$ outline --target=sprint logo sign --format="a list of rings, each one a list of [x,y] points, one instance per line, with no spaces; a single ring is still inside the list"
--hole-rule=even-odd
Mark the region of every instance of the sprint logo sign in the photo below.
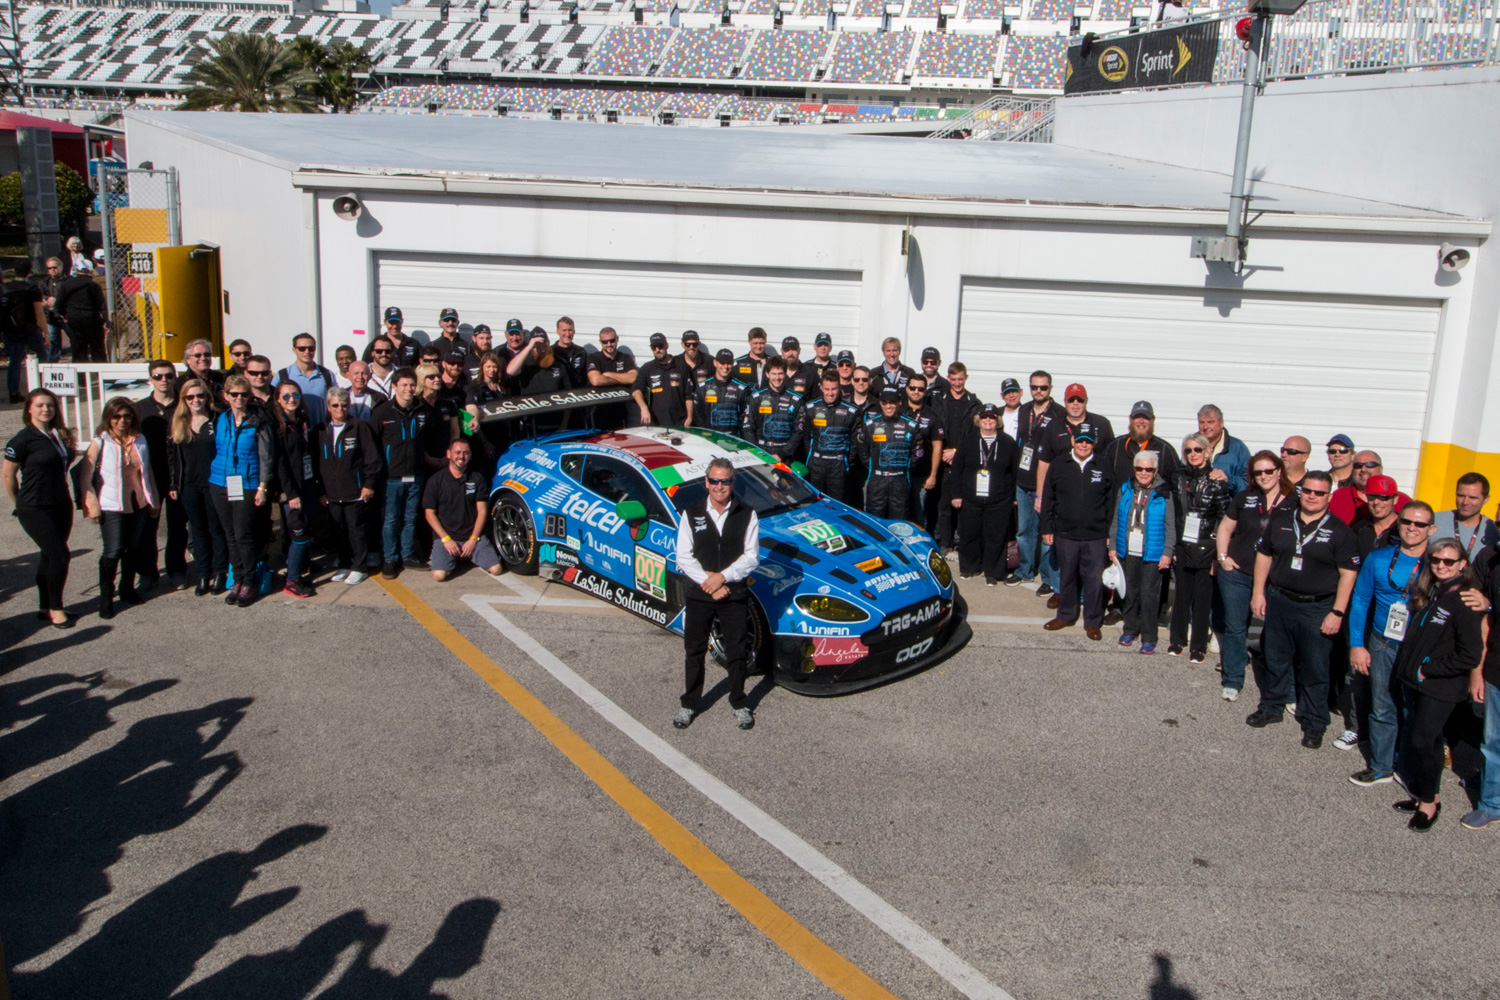
[[[637,590],[663,601],[666,601],[666,567],[664,557],[648,551],[636,548],[634,562],[635,586]]]

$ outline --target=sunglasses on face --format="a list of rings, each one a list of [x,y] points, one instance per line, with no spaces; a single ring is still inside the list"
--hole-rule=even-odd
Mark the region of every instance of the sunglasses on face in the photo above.
[[[1196,446],[1194,447],[1184,447],[1184,454],[1203,453],[1207,450],[1202,447]]]
[[[907,392],[917,393],[921,393],[925,392],[925,386],[918,386],[909,384],[907,388]]]
[[[707,483],[710,485],[715,485],[719,486],[726,485],[732,485],[733,481],[733,478],[723,478],[707,477]]]
[[[1456,557],[1438,557],[1434,556],[1429,558],[1433,564],[1445,567],[1451,567],[1459,565],[1467,560]]]
[[[1398,517],[1398,524],[1403,527],[1417,528],[1424,529],[1431,526],[1431,522],[1422,522],[1403,517]]]
[[[296,345],[293,349],[299,352],[310,352],[315,350],[315,345]]]
[[[200,393],[185,395],[184,400],[189,402],[198,401],[207,401],[209,397]]]
[[[209,353],[203,352],[198,352],[185,355],[189,358],[209,358],[213,355]]]
[[[850,380],[855,383],[867,383],[871,381],[868,377],[860,378],[862,377],[854,377]]]
[[[1353,463],[1353,468],[1358,469],[1377,469],[1381,468],[1381,463],[1376,461],[1367,461],[1365,462],[1357,462]]]
[[[1389,502],[1395,500],[1395,495],[1373,494],[1367,494],[1366,496],[1367,500],[1376,501]]]
[[[156,373],[149,376],[151,380],[155,381],[162,380],[166,380],[172,377],[170,373],[163,372],[161,373]]]
[[[1328,454],[1335,455],[1342,455],[1350,453],[1351,449],[1339,446],[1331,446],[1327,448]]]
[[[1316,497],[1328,496],[1329,490],[1317,490],[1306,487],[1300,487],[1298,492],[1302,495]]]
[[[280,398],[284,401],[290,401],[294,402],[302,400],[302,395],[299,393],[285,393]]]
[[[1033,384],[1029,386],[1032,392],[1044,392],[1050,390],[1051,386],[1047,384],[1041,385]]]
[[[1307,450],[1301,450],[1283,447],[1280,450],[1283,455],[1302,455],[1311,453]]]
[[[250,377],[268,377],[270,374],[270,370],[251,370],[247,369],[245,374]]]
[[[121,414],[117,414],[110,419],[113,421],[130,421],[130,415],[122,413]]]
[[[1277,476],[1278,470],[1273,468],[1269,469],[1254,470],[1254,475],[1257,477],[1270,476]]]
[[[854,362],[846,360],[844,361],[837,361],[837,367],[852,367],[853,363]]]
[[[247,350],[242,350],[238,351],[230,351],[232,357],[247,357],[251,356],[251,352]]]
[[[394,352],[390,349],[376,349],[372,351],[372,354],[377,355],[388,355]]]
[[[618,338],[614,339],[601,339],[600,344],[604,346],[608,346],[613,345],[618,343]]]
[[[1078,402],[1082,403],[1086,403],[1087,401],[1085,397],[1074,396],[1068,398],[1065,402],[1071,403]]]
[[[328,409],[347,409],[348,405],[347,403],[331,401],[326,404]],[[299,400],[301,397],[292,397]]]
[[[249,394],[243,391],[230,391],[225,394],[228,398],[243,398]]]

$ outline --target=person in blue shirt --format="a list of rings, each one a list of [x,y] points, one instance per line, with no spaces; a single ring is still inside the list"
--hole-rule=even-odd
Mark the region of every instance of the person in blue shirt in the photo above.
[[[1225,428],[1222,410],[1214,404],[1205,404],[1197,413],[1199,431],[1210,441],[1210,461],[1215,471],[1211,477],[1228,481],[1236,493],[1249,487],[1246,474],[1252,456],[1244,442],[1230,435]]]
[[[1428,504],[1412,500],[1398,517],[1399,545],[1375,550],[1365,559],[1355,583],[1348,618],[1351,666],[1363,680],[1357,686],[1360,714],[1369,716],[1361,729],[1368,737],[1368,767],[1349,777],[1352,783],[1366,787],[1393,781],[1399,722],[1392,673],[1406,622],[1406,598],[1408,586],[1417,576],[1433,529],[1434,513]]]
[[[303,402],[311,426],[317,426],[323,423],[327,415],[325,400],[328,390],[339,386],[334,374],[316,362],[317,340],[309,333],[299,333],[293,339],[293,350],[296,358],[295,363],[280,370],[275,377],[274,385],[290,382],[297,384],[303,396]]]

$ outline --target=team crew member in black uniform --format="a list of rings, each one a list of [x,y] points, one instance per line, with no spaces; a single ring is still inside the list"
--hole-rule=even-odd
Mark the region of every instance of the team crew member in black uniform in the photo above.
[[[820,377],[815,366],[800,361],[800,341],[794,336],[787,336],[782,343],[782,357],[786,367],[786,387],[792,392],[801,397],[818,394]]]
[[[954,515],[957,508],[952,502],[955,496],[950,481],[952,464],[955,459],[957,445],[968,432],[977,425],[977,420],[982,404],[978,397],[966,389],[967,369],[961,362],[954,362],[948,366],[948,377],[944,382],[945,388],[941,395],[936,397],[929,393],[929,404],[937,415],[944,432],[942,451],[942,463],[939,467],[938,506],[935,537],[944,553],[952,551],[954,546]],[[1005,431],[1002,418],[1001,431]]]
[[[766,353],[767,332],[762,328],[754,327],[749,331],[748,338],[749,349],[747,354],[736,359],[733,378],[753,391],[766,386],[765,366],[769,359]]]
[[[1320,747],[1329,721],[1328,692],[1331,639],[1340,629],[1349,604],[1360,561],[1353,531],[1329,512],[1330,478],[1324,471],[1307,472],[1298,488],[1299,509],[1278,511],[1269,520],[1256,550],[1251,612],[1264,619],[1265,681],[1258,709],[1247,718],[1247,725],[1258,728],[1281,721],[1295,675],[1297,718],[1304,732],[1302,745],[1312,750]]]
[[[1042,541],[1056,548],[1059,578],[1057,616],[1043,627],[1051,631],[1075,625],[1079,615],[1079,593],[1082,586],[1085,633],[1090,640],[1100,641],[1103,616],[1102,572],[1109,562],[1107,540],[1113,513],[1112,498],[1115,486],[1109,467],[1094,455],[1095,431],[1087,422],[1073,428],[1073,447],[1069,455],[1056,462],[1045,482],[1041,510]]]
[[[459,438],[448,447],[446,467],[433,473],[424,489],[423,504],[426,520],[432,532],[431,567],[433,580],[442,582],[457,569],[460,560],[468,561],[495,576],[501,572],[501,561],[485,531],[487,489],[479,474],[467,469],[472,453],[467,441]]]
[[[817,371],[817,381],[821,381],[823,374],[831,369],[837,373],[832,355],[832,338],[827,332],[820,332],[814,338],[814,356],[808,363]],[[850,353],[851,368],[853,357]]]
[[[464,384],[469,385],[481,377],[480,366],[483,356],[493,351],[493,336],[491,328],[486,324],[478,324],[474,328],[466,350],[462,357],[464,373]]]
[[[339,568],[331,577],[332,581],[355,585],[367,579],[366,566],[368,550],[366,519],[375,495],[374,486],[382,471],[380,452],[369,424],[350,415],[347,390],[335,387],[327,395],[328,414],[324,423],[313,430],[311,441],[312,465],[320,501],[329,512]]]
[[[888,385],[879,396],[880,414],[864,422],[856,442],[856,453],[868,471],[864,489],[864,511],[876,517],[891,519],[907,519],[909,514],[911,458],[917,433],[915,424],[900,414],[902,390]]]
[[[841,502],[846,494],[846,479],[853,436],[858,427],[858,415],[855,408],[841,398],[837,372],[830,367],[822,375],[820,396],[803,403],[799,418],[807,445],[808,483],[826,495]]]
[[[381,335],[392,342],[393,354],[388,362],[397,368],[414,366],[417,362],[420,346],[415,339],[404,335],[402,311],[398,306],[388,306],[384,312],[384,329]],[[366,346],[362,359],[368,363],[373,359],[374,340]]]
[[[926,377],[919,373],[909,379],[904,391],[906,405],[902,409],[903,417],[913,423],[915,430],[910,488],[911,492],[908,508],[910,518],[930,533],[936,529],[938,494],[937,490],[944,442],[944,429],[936,413],[925,404],[928,394]]]
[[[7,443],[0,466],[0,478],[22,528],[38,547],[39,560],[35,576],[39,607],[37,618],[48,620],[56,629],[72,628],[75,620],[64,611],[64,592],[70,561],[69,539],[73,522],[74,506],[69,492],[67,472],[75,451],[75,440],[64,422],[56,395],[44,388],[36,388],[26,395],[22,429]]]
[[[1031,402],[1021,407],[1017,422],[1018,430],[1017,442],[1021,452],[1018,467],[1017,514],[1017,537],[1020,559],[1017,574],[1023,582],[1032,580],[1040,572],[1043,584],[1036,593],[1044,597],[1055,593],[1057,573],[1055,556],[1049,544],[1038,549],[1041,496],[1038,486],[1038,474],[1043,443],[1058,424],[1066,419],[1066,410],[1051,397],[1052,379],[1049,373],[1039,369],[1031,374],[1029,382]]]
[[[834,365],[839,377],[841,393],[846,400],[851,399],[854,393],[853,376],[856,365],[853,353],[847,350],[842,350],[837,356]]]
[[[566,365],[552,352],[547,332],[540,326],[531,330],[531,338],[525,349],[508,363],[507,372],[516,383],[519,395],[543,395],[571,388]],[[516,433],[520,436],[534,436],[561,430],[565,423],[566,411],[536,417],[526,416],[519,421],[520,427]]]
[[[743,432],[746,403],[750,394],[746,387],[730,378],[735,362],[733,352],[727,348],[718,350],[713,363],[713,378],[698,382],[690,424],[739,437]]]
[[[555,342],[553,346],[553,355],[566,367],[570,388],[583,388],[589,386],[588,371],[588,353],[583,347],[575,342],[576,328],[574,321],[570,317],[564,316],[558,319],[555,325]],[[586,426],[577,422],[581,417],[569,421],[574,426]],[[502,371],[509,359],[505,359],[501,364]]]
[[[939,372],[941,361],[940,353],[937,348],[929,346],[923,349],[920,360],[921,366],[921,373],[926,380],[927,388],[927,397],[925,401],[930,407],[936,400],[948,392],[948,382]]]
[[[910,367],[900,363],[901,341],[894,337],[888,337],[882,343],[882,353],[884,357],[884,363],[872,370],[871,393],[878,396],[883,388],[887,386],[904,389],[906,383],[916,372]]]
[[[507,321],[505,332],[505,342],[495,348],[495,352],[502,362],[502,368],[507,367],[513,358],[524,351],[528,337],[526,329],[519,319],[513,318]],[[507,393],[515,394],[516,390],[512,380],[507,377]]]
[[[690,373],[692,380],[690,391],[700,383],[711,380],[715,376],[714,359],[702,349],[699,334],[693,330],[687,330],[681,335],[682,353],[676,356],[676,360]]]
[[[414,569],[423,566],[415,547],[415,529],[419,516],[423,487],[429,468],[423,444],[426,425],[438,419],[432,406],[418,394],[417,372],[403,367],[394,376],[393,399],[375,408],[371,421],[386,467],[383,530],[383,579],[395,579],[403,564]]]
[[[1400,769],[1412,799],[1393,804],[1396,810],[1412,814],[1408,826],[1419,833],[1429,830],[1440,814],[1439,790],[1444,764],[1444,732],[1451,718],[1473,698],[1477,703],[1485,695],[1482,665],[1485,652],[1483,613],[1467,605],[1463,593],[1480,585],[1463,546],[1453,537],[1432,542],[1423,560],[1421,571],[1410,589],[1409,616],[1393,669],[1408,702],[1407,751],[1401,755]]]
[[[1010,516],[1014,506],[1016,470],[1020,453],[1013,439],[1001,430],[999,410],[990,403],[979,409],[977,426],[970,425],[956,444],[950,439],[944,443],[952,445],[952,465],[948,477],[953,495],[948,502],[958,512],[960,543],[959,556],[960,576],[970,579],[982,572],[987,586],[994,587],[1008,575],[1005,560],[1010,534]]]
[[[801,428],[798,421],[800,397],[785,388],[785,361],[780,358],[770,358],[766,364],[767,386],[752,394],[747,402],[743,438],[785,461],[795,460],[800,448]]]
[[[690,424],[694,402],[692,396],[692,374],[684,362],[670,355],[667,337],[659,332],[651,335],[649,342],[654,358],[639,368],[633,387],[632,395],[640,411],[641,424],[663,427],[678,427]]]
[[[630,388],[635,380],[636,364],[632,358],[619,350],[619,335],[613,327],[603,327],[598,338],[601,350],[589,356],[587,368],[588,384],[597,388]],[[625,402],[600,405],[593,409],[593,422],[595,427],[604,430],[616,430],[626,425],[629,411]]]
[[[176,408],[175,367],[170,361],[154,360],[148,367],[152,393],[135,404],[142,435],[146,438],[157,484],[170,482],[169,449],[168,442],[172,417]],[[167,531],[163,563],[175,589],[184,586],[186,578],[186,554],[188,537],[185,513],[180,502],[164,495],[158,518],[146,525],[140,549],[133,555],[137,571],[141,575],[140,588],[148,591],[159,582],[157,543],[161,513],[166,517]]]
[[[468,343],[459,333],[459,316],[455,308],[447,307],[440,311],[439,328],[439,336],[431,342],[439,347],[445,356],[456,351],[461,358],[467,353]]]
[[[684,613],[685,689],[672,725],[680,730],[689,726],[697,713],[704,684],[705,660],[712,626],[717,620],[726,657],[730,688],[729,701],[740,729],[753,729],[754,717],[745,694],[748,619],[750,612],[747,578],[759,565],[759,531],[757,514],[733,495],[734,469],[727,459],[717,458],[710,462],[705,478],[707,493],[705,500],[688,505],[680,521],[676,545],[677,566],[693,585],[686,588]]]
[[[309,426],[300,387],[288,381],[276,388],[276,403],[271,409],[273,431],[276,443],[276,489],[280,494],[282,530],[285,547],[285,574],[283,592],[297,598],[311,597],[314,593],[310,573],[304,573],[310,561],[309,549],[318,497],[311,441],[317,429]]]

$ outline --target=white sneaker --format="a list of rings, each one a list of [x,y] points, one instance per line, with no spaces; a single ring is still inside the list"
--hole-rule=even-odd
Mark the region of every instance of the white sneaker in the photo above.
[[[368,574],[358,569],[349,572],[343,582],[347,585],[356,585],[368,579]]]
[[[334,572],[330,578],[331,582],[344,582],[351,572],[347,569],[339,569]]]
[[[1211,631],[1210,634],[1210,641],[1208,647],[1208,651],[1215,654],[1219,654],[1221,652],[1217,635]]]
[[[1341,750],[1347,750],[1357,748],[1359,741],[1359,734],[1351,730],[1345,730],[1333,743],[1334,747]]]
[[[1240,694],[1239,689],[1226,686],[1222,688],[1221,695],[1223,699],[1229,702],[1235,702]]]
[[[1287,703],[1286,708],[1286,713],[1290,716],[1294,718],[1296,717],[1296,702]]]

